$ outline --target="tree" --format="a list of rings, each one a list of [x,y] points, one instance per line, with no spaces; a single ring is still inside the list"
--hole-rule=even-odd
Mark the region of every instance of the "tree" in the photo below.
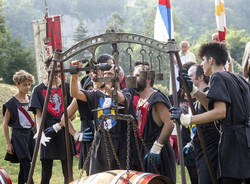
[[[1,73],[0,75],[3,80],[3,82],[9,84],[13,84],[12,76],[13,76],[15,72],[22,69],[36,76],[36,71],[34,62],[35,62],[34,58],[32,54],[32,49],[30,48],[25,48],[21,46],[21,41],[16,39],[11,39],[10,37],[7,43],[7,48],[5,53],[6,57],[4,59],[1,63]]]
[[[34,62],[34,58],[33,57],[31,48],[25,48],[21,46],[21,41],[16,39],[11,38],[9,31],[5,24],[5,20],[3,15],[1,15],[0,18],[0,65],[1,63],[0,72],[0,77],[3,81],[4,82],[9,84],[13,84],[12,77],[15,72],[21,69],[23,69],[35,75],[36,73]],[[0,0],[0,14],[2,9],[1,10],[2,5],[2,1]]]
[[[82,19],[80,19],[79,24],[74,33],[74,34],[73,38],[74,42],[78,42],[83,40],[87,38],[88,37],[87,33],[88,31],[87,27],[84,23]]]

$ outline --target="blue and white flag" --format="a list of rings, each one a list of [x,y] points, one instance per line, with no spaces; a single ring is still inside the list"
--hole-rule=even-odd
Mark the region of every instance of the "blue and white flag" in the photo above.
[[[170,0],[159,0],[159,1],[156,14],[154,28],[154,39],[158,40],[159,41],[167,42],[169,38],[170,39],[173,39],[174,37],[174,28],[171,9]]]

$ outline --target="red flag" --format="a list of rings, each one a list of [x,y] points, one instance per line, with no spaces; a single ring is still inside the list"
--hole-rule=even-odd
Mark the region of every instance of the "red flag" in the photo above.
[[[61,31],[60,16],[55,16],[53,17],[47,17],[46,20],[47,22],[46,27],[47,39],[48,39],[46,43],[47,47],[47,54],[49,55],[57,49],[61,50],[62,52],[62,44]]]

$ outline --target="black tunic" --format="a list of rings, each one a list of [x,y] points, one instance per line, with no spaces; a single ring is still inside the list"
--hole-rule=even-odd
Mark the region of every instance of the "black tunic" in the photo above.
[[[202,132],[206,148],[208,155],[209,160],[211,164],[211,166],[215,174],[217,173],[218,161],[218,147],[219,139],[220,135],[218,130],[216,128],[214,122],[210,122],[212,123],[208,123],[199,125],[200,129]],[[196,161],[198,177],[199,183],[204,184],[210,184],[211,180],[208,169],[199,139],[198,135],[196,134],[194,138],[194,142],[196,157]],[[194,106],[195,106],[195,110],[196,114],[200,114],[206,112],[205,108],[198,102],[196,102]],[[209,89],[207,88],[203,90],[205,92]]]
[[[110,155],[111,168],[109,168],[108,163],[108,158],[106,154],[106,151],[104,139],[102,131],[101,130],[96,139],[93,151],[91,154],[89,170],[89,174],[94,174],[100,172],[106,171],[112,169],[119,169],[117,162],[114,157],[108,137],[107,139],[108,150]],[[126,152],[127,140],[126,142],[127,136],[127,123],[123,121],[118,121],[113,119],[107,121],[107,123],[104,122],[105,132],[109,132],[111,136],[112,142],[119,161],[121,165],[121,169],[126,169]],[[103,108],[105,104],[109,104],[112,103],[111,98],[106,95],[102,92],[98,90],[92,90],[88,91],[82,91],[86,96],[88,105],[90,110],[101,108]],[[93,116],[95,121],[95,130],[97,130],[100,122],[100,118],[102,114],[109,114],[114,112],[108,109],[93,112]]]
[[[10,113],[10,120],[8,124],[8,126],[12,128],[11,141],[15,153],[18,159],[18,161],[25,160],[31,161],[32,159],[35,142],[33,139],[34,134],[33,130],[34,122],[34,114],[26,109],[28,109],[28,104],[22,103],[21,103],[14,97],[12,97],[8,102],[3,105],[3,114],[4,116],[7,108]],[[8,160],[8,157],[6,157],[6,160],[11,161],[13,160]]]
[[[94,127],[92,113],[89,109],[88,105],[87,103],[80,100],[77,100],[79,115],[80,113],[81,127],[81,131],[83,131],[87,128],[91,128],[90,129],[93,133],[94,136]],[[79,169],[81,169],[85,160],[90,149],[90,147],[92,142],[81,142],[80,154],[79,163]],[[87,171],[89,170],[89,163],[88,161],[87,168],[83,168]]]
[[[249,116],[250,109],[249,104],[250,106],[249,84],[242,78],[233,74],[226,72],[217,72],[212,75],[210,84],[210,88],[207,96],[209,99],[209,108],[210,110],[214,108],[214,103],[217,101],[222,101],[226,103],[226,118],[221,121],[221,125],[222,133],[220,138],[218,154],[219,163],[218,170],[219,177],[229,177],[241,179],[244,178],[250,178],[250,140],[246,138],[250,133],[250,128],[247,124]]]
[[[40,159],[45,159],[62,160],[66,159],[66,152],[65,135],[65,131],[63,127],[61,130],[57,132],[56,136],[51,139],[49,143],[45,146],[41,145],[40,154]],[[62,114],[63,114],[63,102],[62,89],[59,85],[57,89],[51,89],[51,96],[50,96],[48,105],[47,114],[44,125],[44,129],[45,129],[55,124],[60,122]],[[34,88],[32,93],[31,100],[29,105],[29,109],[36,113],[36,109],[40,109],[42,112],[47,92],[47,85],[46,87],[44,83],[41,83]],[[66,82],[67,107],[70,103],[71,103],[72,99],[70,96],[69,91],[69,86]],[[72,155],[73,154],[75,154],[74,142],[72,136],[70,136],[71,148]]]
[[[139,94],[135,90],[131,89],[127,89],[127,93],[131,93],[130,107],[130,111],[137,119],[137,126],[138,130],[141,134],[144,141],[148,149],[150,149],[155,141],[157,140],[161,132],[163,125],[160,128],[153,119],[152,112],[153,107],[155,104],[160,102],[165,104],[168,109],[170,107],[170,103],[165,95],[156,89],[154,93],[150,96],[146,103],[143,105],[145,108],[138,109],[137,103],[140,98]],[[174,183],[176,182],[176,169],[175,162],[174,153],[169,141],[167,141],[161,151],[160,155],[161,159],[161,163],[160,168],[157,168],[160,174],[166,176]],[[133,159],[131,164],[133,169],[140,170],[140,165],[137,158],[138,158],[136,151],[135,152],[136,148],[133,148],[132,159]],[[143,159],[146,154],[146,151],[142,145],[140,145],[141,149],[141,155]],[[146,172],[155,172],[154,168],[146,168]],[[141,114],[141,121],[138,116],[140,116]],[[137,117],[136,114],[136,110],[137,112]],[[138,110],[140,111],[138,114]],[[143,164],[146,165],[146,163]]]

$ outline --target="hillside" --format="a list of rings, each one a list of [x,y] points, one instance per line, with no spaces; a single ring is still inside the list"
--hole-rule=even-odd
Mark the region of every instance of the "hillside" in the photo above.
[[[2,105],[6,102],[7,102],[8,99],[17,92],[17,88],[13,85],[4,84],[0,83],[0,113],[1,111],[0,116],[0,124],[2,124]]]

